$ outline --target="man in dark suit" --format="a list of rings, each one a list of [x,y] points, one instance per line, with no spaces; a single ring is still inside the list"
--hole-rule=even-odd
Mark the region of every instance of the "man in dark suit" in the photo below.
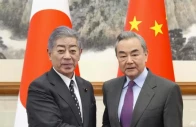
[[[117,37],[117,41],[115,49],[117,57],[121,71],[126,75],[124,76],[106,81],[103,86],[103,101],[105,106],[105,110],[103,116],[102,127],[182,127],[182,121],[183,107],[182,96],[178,85],[173,82],[166,79],[158,76],[154,74],[145,66],[148,56],[148,51],[144,39],[139,35],[131,31],[124,31]]]
[[[29,86],[27,104],[27,111],[29,127],[96,127],[96,106],[93,88],[91,83],[82,78],[75,75],[74,70],[79,60],[82,51],[80,45],[78,41],[78,34],[73,30],[69,28],[64,26],[60,26],[53,31],[49,39],[48,46],[48,54],[53,66],[50,71],[47,72],[33,81]]]

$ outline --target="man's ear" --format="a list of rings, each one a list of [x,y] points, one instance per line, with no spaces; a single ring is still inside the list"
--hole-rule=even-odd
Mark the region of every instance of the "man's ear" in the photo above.
[[[148,58],[148,49],[145,53],[146,58],[145,62],[147,62]]]
[[[82,49],[79,49],[79,57],[78,61],[79,61],[82,53]]]
[[[50,52],[48,48],[47,50],[47,53],[49,57],[50,61],[51,59],[51,50]]]
[[[80,50],[80,56],[82,53],[82,49],[78,49]]]
[[[148,49],[145,53],[146,56],[148,56]]]

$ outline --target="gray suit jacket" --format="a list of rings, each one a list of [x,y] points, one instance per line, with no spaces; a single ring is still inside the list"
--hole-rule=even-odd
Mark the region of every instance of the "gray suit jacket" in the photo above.
[[[76,76],[76,81],[78,85],[80,95],[82,104],[83,116],[83,123],[80,122],[80,117],[77,111],[75,103],[71,95],[69,90],[64,82],[58,74],[52,69],[50,71],[44,74],[32,82],[29,87],[28,93],[27,106],[26,106],[28,118],[29,127],[96,127],[96,106],[94,94],[92,86],[89,82],[81,78]]]
[[[178,85],[166,79],[157,76],[148,71],[148,74],[140,93],[137,100],[134,108],[132,121],[130,127],[182,127],[182,123],[183,105],[182,96]],[[125,76],[117,78],[108,81],[104,83],[103,88],[103,99],[105,107],[105,111],[104,111],[102,127],[120,127],[120,124],[118,116],[118,107],[120,99],[122,89],[125,82],[126,78]]]

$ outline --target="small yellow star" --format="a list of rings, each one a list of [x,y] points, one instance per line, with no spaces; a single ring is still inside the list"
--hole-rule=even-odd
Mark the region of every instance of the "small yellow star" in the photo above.
[[[155,31],[155,35],[156,37],[158,33],[164,34],[163,33],[161,29],[163,24],[158,24],[155,19],[155,25],[154,26],[149,29],[151,29]]]
[[[137,22],[136,17],[135,15],[133,21],[128,22],[131,24],[131,30],[136,29],[138,32],[138,25],[143,21],[138,21]]]

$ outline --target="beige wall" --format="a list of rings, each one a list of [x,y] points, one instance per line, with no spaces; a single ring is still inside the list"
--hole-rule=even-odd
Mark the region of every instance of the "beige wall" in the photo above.
[[[107,49],[107,50],[100,53],[90,52],[92,53],[83,53],[79,62],[80,72],[82,77],[92,82],[102,82],[112,78],[115,78],[117,75],[118,63],[115,57],[114,50],[115,49]],[[0,82],[20,82],[22,73],[23,61],[24,60],[0,60]],[[196,82],[196,77],[195,79],[196,71],[196,61],[173,61],[174,69],[175,76],[176,82]]]
[[[95,53],[91,52],[90,54],[84,52],[81,57],[81,59],[79,63],[81,75],[82,77],[87,79],[92,82],[102,82],[112,78],[115,78],[117,73],[118,65],[115,56],[113,47],[112,49],[108,49],[100,53]],[[22,73],[23,60],[0,60],[0,82],[20,82]],[[13,127],[14,120],[16,108],[17,96],[0,96],[0,127]],[[177,82],[196,82],[196,77],[195,79],[196,71],[196,62],[192,61],[174,61],[174,66],[175,78]],[[184,106],[184,127],[196,127],[196,95],[194,96],[183,96]],[[102,97],[97,97],[97,116],[98,126],[96,127],[101,127],[102,112],[103,112],[104,107],[102,103]]]
[[[15,114],[17,102],[17,96],[0,96],[0,127],[13,127],[14,123]],[[184,108],[184,113],[183,124],[184,126],[182,127],[196,127],[196,95],[194,96],[183,96]],[[100,97],[96,97],[97,105],[97,127],[101,127],[102,114],[103,114],[104,107],[102,101],[102,96],[98,96]]]

